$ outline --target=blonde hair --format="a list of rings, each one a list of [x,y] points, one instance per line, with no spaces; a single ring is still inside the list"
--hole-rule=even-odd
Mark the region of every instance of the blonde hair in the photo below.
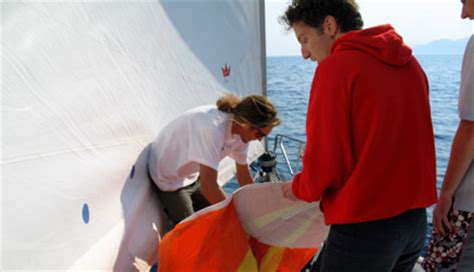
[[[266,97],[257,95],[251,95],[241,98],[234,94],[229,93],[217,100],[216,104],[218,109],[224,112],[234,114],[233,121],[240,124],[248,124],[259,128],[263,128],[268,126],[277,127],[281,122],[277,115],[277,111],[271,102]]]

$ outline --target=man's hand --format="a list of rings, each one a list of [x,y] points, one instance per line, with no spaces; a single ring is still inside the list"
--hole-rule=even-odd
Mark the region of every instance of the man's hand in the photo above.
[[[292,181],[290,182],[285,182],[283,186],[282,185],[283,196],[288,199],[295,201],[299,199],[293,194],[292,187]]]
[[[436,232],[441,235],[444,236],[446,235],[445,228],[451,232],[452,228],[451,224],[448,219],[448,215],[450,208],[452,204],[452,198],[449,196],[445,196],[441,195],[438,203],[435,207],[435,208],[433,212],[433,221],[432,219],[433,226]]]

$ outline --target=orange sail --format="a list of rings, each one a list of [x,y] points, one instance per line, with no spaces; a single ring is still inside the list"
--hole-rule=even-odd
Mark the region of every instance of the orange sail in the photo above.
[[[237,191],[227,200],[212,206],[193,215],[178,225],[169,233],[165,235],[160,245],[160,249],[158,266],[160,271],[299,271],[315,254],[319,246],[326,236],[328,228],[324,224],[323,217],[318,208],[318,204],[291,200],[284,198],[281,189],[282,183],[268,183],[246,186]]]

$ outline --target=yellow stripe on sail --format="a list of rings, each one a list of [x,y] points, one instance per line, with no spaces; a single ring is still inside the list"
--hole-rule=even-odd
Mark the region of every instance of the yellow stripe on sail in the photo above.
[[[300,203],[293,205],[267,214],[259,217],[256,219],[254,221],[257,227],[261,228],[286,215],[290,213],[308,205],[307,203]]]
[[[288,245],[289,246],[299,239],[302,235],[304,235],[306,231],[310,228],[313,223],[313,221],[317,216],[317,214],[316,214],[307,219],[307,221],[302,224],[292,233],[288,237],[285,241],[284,244]]]
[[[237,270],[237,272],[243,272],[254,271],[258,271],[257,267],[257,263],[255,258],[253,254],[251,249],[249,248],[241,264]]]
[[[276,247],[270,247],[267,251],[261,262],[259,271],[268,272],[276,271],[279,266],[283,256],[285,250],[284,248]]]

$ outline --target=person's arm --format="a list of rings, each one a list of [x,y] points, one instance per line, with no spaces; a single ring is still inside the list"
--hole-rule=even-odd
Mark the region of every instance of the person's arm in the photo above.
[[[344,78],[340,78],[339,73],[335,73],[335,67],[329,67],[323,63],[318,65],[311,90],[306,121],[306,132],[307,138],[302,171],[293,177],[292,192],[296,198],[309,202],[319,201],[324,193],[329,189],[339,188],[343,186],[351,174],[354,166],[354,159],[352,155],[352,144],[350,112],[350,90],[346,88],[349,85]]]
[[[236,174],[237,180],[240,186],[241,187],[249,184],[253,184],[255,182],[254,181],[250,173],[250,172],[249,168],[247,164],[243,165],[236,163]]]
[[[220,187],[217,182],[217,175],[218,175],[217,171],[203,164],[200,164],[200,171],[199,169],[201,188],[201,192],[206,198],[210,203],[214,204],[226,199],[226,196],[224,192]]]
[[[438,204],[436,206],[433,213],[433,224],[435,231],[444,236],[445,234],[444,226],[450,231],[452,228],[447,217],[450,208],[452,204],[452,198],[455,191],[468,170],[474,158],[474,121],[461,120],[453,141],[451,152],[440,195]]]

